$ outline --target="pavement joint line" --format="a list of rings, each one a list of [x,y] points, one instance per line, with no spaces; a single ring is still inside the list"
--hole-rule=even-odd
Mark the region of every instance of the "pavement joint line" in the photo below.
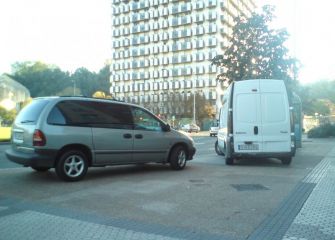
[[[204,232],[198,232],[191,229],[176,227],[169,227],[158,224],[141,222],[136,220],[123,219],[100,215],[93,213],[86,213],[78,210],[59,208],[39,202],[30,202],[12,198],[6,197],[0,195],[0,206],[7,206],[8,209],[0,211],[0,221],[2,217],[27,211],[31,211],[49,215],[91,223],[123,229],[123,230],[146,234],[153,234],[160,235],[164,237],[170,237],[188,240],[193,240],[196,236],[200,239],[219,240],[233,240],[234,238],[224,235],[217,235]]]

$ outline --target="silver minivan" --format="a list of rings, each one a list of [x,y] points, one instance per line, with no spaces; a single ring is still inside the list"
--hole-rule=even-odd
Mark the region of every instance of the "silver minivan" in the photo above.
[[[37,171],[46,171],[53,167],[61,179],[68,181],[76,181],[82,179],[87,172],[88,167],[144,163],[152,162],[159,163],[169,163],[172,169],[179,170],[184,168],[187,160],[191,160],[196,151],[192,138],[173,129],[149,111],[137,105],[111,100],[80,97],[45,97],[34,99],[30,104],[23,108],[16,118],[12,130],[12,144],[10,149],[6,151],[7,158],[14,162],[30,167]]]

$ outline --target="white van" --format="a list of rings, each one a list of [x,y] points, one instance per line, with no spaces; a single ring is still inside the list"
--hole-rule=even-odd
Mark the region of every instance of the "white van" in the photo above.
[[[223,106],[220,111],[218,138],[216,145],[217,153],[225,155],[226,164],[230,165],[234,163],[234,158],[253,157],[269,157],[279,158],[283,164],[290,164],[293,156],[295,155],[294,136],[292,112],[293,108],[290,107],[286,86],[282,80],[262,79],[246,80],[231,83],[226,91],[223,101]]]

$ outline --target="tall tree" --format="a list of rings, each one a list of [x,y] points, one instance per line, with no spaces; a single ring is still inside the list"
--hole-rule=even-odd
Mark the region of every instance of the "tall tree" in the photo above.
[[[274,17],[273,12],[275,7],[271,6],[264,6],[262,13],[253,13],[251,17],[247,18],[240,16],[235,19],[235,23],[231,40],[231,44],[224,49],[223,55],[218,55],[212,59],[212,64],[223,68],[223,72],[217,76],[217,79],[228,84],[234,81],[239,81],[249,79],[284,79],[289,86],[294,83],[294,76],[297,72],[297,61],[288,56],[288,50],[284,44],[288,37],[288,32],[284,29],[275,30],[270,28],[269,25]]]
[[[44,63],[40,62],[34,62],[29,61],[25,62],[18,62],[12,65],[13,72],[12,77],[23,85],[28,88],[32,97],[46,96],[50,95],[54,95],[64,89],[68,83],[69,79],[69,74],[60,70],[59,68],[53,65],[48,65]]]
[[[10,76],[29,89],[32,97],[47,96],[55,95],[57,96],[78,94],[79,95],[92,96],[97,91],[102,91],[109,95],[109,89],[110,85],[109,78],[110,73],[108,65],[105,65],[98,73],[92,72],[85,68],[78,68],[71,76],[69,72],[64,72],[56,66],[47,64],[40,62],[34,62],[29,61],[25,62],[18,62],[12,65],[12,70],[13,74]]]

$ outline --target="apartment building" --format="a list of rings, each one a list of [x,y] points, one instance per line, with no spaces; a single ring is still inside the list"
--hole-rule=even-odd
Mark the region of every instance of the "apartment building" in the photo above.
[[[112,0],[112,39],[111,84],[110,92],[115,98],[129,102],[133,102],[145,106],[155,113],[167,116],[179,116],[183,110],[176,104],[172,104],[190,97],[193,92],[204,95],[214,105],[219,105],[218,92],[220,88],[215,79],[220,70],[210,64],[210,60],[217,55],[222,53],[223,47],[229,44],[229,37],[232,33],[233,18],[241,14],[249,16],[256,6],[253,0],[132,0],[128,1]]]

